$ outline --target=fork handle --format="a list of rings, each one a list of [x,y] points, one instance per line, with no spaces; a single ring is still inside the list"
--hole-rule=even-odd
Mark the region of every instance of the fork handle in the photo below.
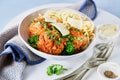
[[[73,78],[80,72],[84,72],[83,71],[87,69],[83,67],[85,66],[83,65],[85,65],[84,63],[81,67],[74,71],[70,74],[60,78],[54,79],[57,80],[65,80]]]
[[[82,79],[84,76],[90,69],[85,69],[83,73],[81,73],[77,74],[75,78],[72,80],[82,80]]]

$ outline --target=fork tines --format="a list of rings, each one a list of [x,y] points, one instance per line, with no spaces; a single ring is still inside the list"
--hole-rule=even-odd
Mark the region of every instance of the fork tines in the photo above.
[[[99,54],[98,58],[105,58],[106,61],[110,56],[112,52],[114,47],[114,43],[113,42],[109,42],[104,44],[104,48],[100,55]],[[101,49],[102,51],[102,46]]]

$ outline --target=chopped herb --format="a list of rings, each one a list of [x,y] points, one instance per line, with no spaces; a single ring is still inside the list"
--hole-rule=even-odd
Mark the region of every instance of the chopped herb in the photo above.
[[[44,27],[45,30],[47,27],[47,26],[45,22],[39,22],[40,25]]]
[[[50,29],[48,28],[46,28],[45,31],[50,31]]]
[[[52,34],[51,31],[47,31],[47,35],[50,39],[55,40],[58,35],[59,34]]]
[[[74,39],[76,38],[71,35],[65,35],[67,36],[62,36],[62,38],[68,38],[69,40],[68,42],[67,40],[66,46],[62,53],[64,55],[72,55],[75,51],[75,49],[72,42],[74,41],[72,40],[76,40]]]
[[[46,24],[43,22],[39,22],[40,25],[44,26]]]
[[[63,52],[62,54],[65,55],[70,55],[74,54],[75,50],[75,49],[72,42],[70,41],[68,41],[66,47]]]
[[[50,37],[50,35],[52,35],[51,31],[49,30],[48,29],[46,33],[48,34],[46,35]]]
[[[73,43],[69,41],[67,43],[66,52],[70,54],[73,54],[75,49],[74,48]]]
[[[52,35],[54,34],[50,35],[50,38],[53,40],[55,40],[57,36],[56,34]]]
[[[32,22],[32,23],[36,21],[34,19],[30,21]]]
[[[56,30],[57,29],[53,26],[52,25],[52,30]]]
[[[71,35],[68,35],[69,40],[72,42],[74,39],[75,38]]]
[[[75,38],[71,35],[65,35],[67,36],[62,36],[62,38],[67,38],[72,42],[74,39]]]
[[[67,28],[69,31],[72,27],[71,26],[67,26]]]
[[[28,39],[28,41],[31,45],[31,43],[35,43],[39,40],[39,36],[37,35],[33,36],[32,37]]]
[[[62,36],[61,38],[68,38],[68,35],[64,35],[66,36]]]
[[[62,37],[61,39],[60,37],[58,41],[56,41],[56,45],[58,46],[62,41]]]
[[[60,43],[60,41],[56,41],[56,42],[57,47]]]
[[[84,38],[79,38],[78,36],[77,40],[82,41],[83,39]]]
[[[74,37],[75,40],[77,40],[77,37]]]
[[[47,69],[47,75],[52,76],[53,74],[54,73],[52,67],[53,69],[53,66],[49,66]]]
[[[34,43],[30,44],[30,46],[36,49],[37,49],[37,44],[32,44]]]
[[[58,32],[57,32],[54,34],[52,34],[51,30],[48,28],[46,28],[46,33],[47,35],[50,39],[55,40],[58,35]]]
[[[39,40],[39,36],[38,35],[34,35],[36,36],[33,36],[30,38],[28,40],[29,43],[32,47],[37,49],[37,41]]]
[[[61,65],[59,64],[54,64],[50,66],[48,66],[47,70],[47,74],[48,76],[52,76],[54,74],[58,75],[62,74],[65,70],[68,70]]]

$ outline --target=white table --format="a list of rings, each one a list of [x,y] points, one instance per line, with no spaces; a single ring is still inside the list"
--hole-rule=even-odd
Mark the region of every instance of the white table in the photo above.
[[[45,61],[47,62],[42,62],[44,63],[40,64],[33,66],[28,66],[25,71],[24,73],[23,80],[39,80],[37,79],[42,80],[40,79],[45,80],[52,80],[51,78],[47,79],[49,78],[45,77],[45,73],[44,70],[46,69],[47,65],[49,65],[51,61],[49,62],[50,61]],[[119,24],[120,26],[120,19],[113,15],[109,13],[102,10],[98,10],[98,16],[95,20],[94,23],[97,25],[106,23],[110,23]],[[110,61],[118,63],[120,66],[120,59],[119,61],[120,56],[119,51],[120,45],[114,48],[116,49],[114,50],[112,55],[111,56],[108,61]],[[99,76],[97,75],[96,70],[97,69],[91,69],[86,76],[84,80],[94,80],[92,79],[97,80],[101,80]],[[16,21],[17,24],[16,19],[18,22],[20,18],[22,18],[20,17],[26,13],[24,13],[20,15],[15,18],[10,22],[9,23],[6,27],[11,26],[9,25],[14,25]],[[57,5],[62,6],[66,5],[68,4],[59,4]],[[44,7],[48,7],[51,5],[46,5],[48,6],[42,6]]]

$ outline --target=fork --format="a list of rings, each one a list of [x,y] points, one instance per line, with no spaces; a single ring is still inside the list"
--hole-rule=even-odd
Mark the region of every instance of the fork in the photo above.
[[[88,63],[85,68],[87,68],[80,73],[74,76],[72,80],[81,80],[84,75],[92,68],[96,67],[101,64],[105,62],[106,61],[99,61],[93,60],[95,61],[88,61]]]
[[[84,63],[81,67],[74,71],[70,74],[58,79],[55,80],[65,80],[73,77],[77,75],[79,71],[80,72],[81,72],[86,69],[85,66],[85,65],[89,65],[87,64],[89,60],[90,61],[92,62],[93,61],[96,66],[100,64],[97,63],[100,63],[101,65],[102,61],[105,61],[105,58],[100,58],[101,53],[103,53],[104,51],[104,53],[108,51],[107,47],[105,46],[110,46],[112,44],[108,43],[102,43],[95,45],[92,57]],[[96,60],[96,64],[95,62]],[[108,44],[109,44],[110,45],[108,45]],[[109,56],[109,55],[108,54],[108,56]],[[107,56],[106,55],[106,57],[107,57]],[[94,67],[95,67],[95,66],[94,65]]]
[[[96,59],[95,60],[89,61],[88,60],[85,64],[81,66],[79,70],[76,70],[69,75],[62,77],[64,78],[56,79],[57,80],[70,80],[70,79],[75,77],[78,73],[83,71],[87,69],[89,69],[95,67],[104,62],[106,61],[99,59],[101,60],[97,59],[99,60]]]
[[[110,56],[113,50],[114,46],[113,42],[111,42],[106,45],[107,46],[100,47],[100,45],[96,45],[94,49],[96,49],[94,50],[100,53],[99,49],[100,50],[103,50],[101,54],[98,55],[94,54],[92,54],[98,58],[95,58],[99,60],[103,60],[100,64],[100,61],[95,60],[99,63],[95,64],[97,63],[93,63],[93,64],[90,62],[89,61],[88,68],[87,67],[81,75],[81,73],[77,74],[75,78],[72,80],[81,80],[84,76],[90,69],[91,67],[92,69],[95,65],[96,64],[96,66],[97,66],[106,61]],[[106,51],[105,49],[106,47]],[[107,47],[108,47],[108,48],[107,49]],[[98,50],[97,51],[97,49],[98,49]]]

